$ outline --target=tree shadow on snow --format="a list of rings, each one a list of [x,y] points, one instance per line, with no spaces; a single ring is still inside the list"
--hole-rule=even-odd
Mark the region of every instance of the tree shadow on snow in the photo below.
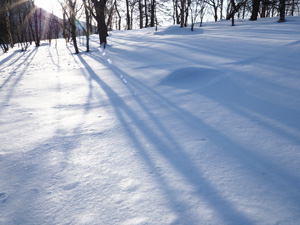
[[[276,134],[296,146],[300,146],[300,139],[298,135],[292,131],[278,126],[271,121],[282,124],[295,130],[300,131],[300,127],[299,110],[280,104],[280,102],[284,102],[294,101],[299,94],[295,91],[282,86],[266,83],[266,81],[256,79],[246,74],[242,76],[249,83],[256,83],[256,88],[250,89],[258,91],[260,86],[267,90],[266,94],[261,94],[259,90],[261,98],[247,91],[248,87],[231,79],[224,71],[220,71],[210,68],[200,68],[183,68],[173,72],[160,81],[160,85],[168,86],[188,91],[191,93],[197,93],[200,95],[205,96],[229,110],[238,117],[246,118],[255,123]],[[221,133],[208,126],[204,130],[210,130],[217,140],[221,141],[223,148],[236,158],[243,161],[244,165],[255,170],[258,175],[261,171],[265,171],[270,174],[275,174],[282,185],[282,188],[286,188],[287,183],[292,194],[296,192],[299,184],[299,178],[282,168],[275,162],[262,155],[259,155],[250,149],[250,147],[237,143],[232,139],[228,139]],[[277,102],[263,98],[271,91],[283,96],[284,100]],[[286,93],[286,96],[281,93]],[[245,126],[245,131],[248,129]]]
[[[6,95],[3,100],[0,104],[0,113],[2,112],[4,108],[8,103],[15,90],[16,87],[22,78],[26,73],[28,67],[26,67],[20,72],[17,71],[21,65],[25,62],[28,64],[33,60],[38,50],[38,48],[34,48],[30,53],[24,54],[23,54],[18,58],[14,61],[21,59],[20,58],[24,57],[24,59],[12,72],[11,71],[9,76],[0,86],[1,87],[0,92],[2,92],[2,90],[1,90],[4,86],[5,85],[13,79],[12,83],[10,86],[9,90],[8,90]]]
[[[254,220],[238,209],[233,203],[225,199],[224,197],[193,163],[194,160],[185,152],[185,147],[180,144],[172,134],[169,129],[163,124],[159,115],[154,114],[148,106],[140,96],[134,94],[137,92],[143,93],[147,96],[148,100],[155,104],[158,108],[165,109],[166,115],[170,112],[175,116],[174,120],[180,121],[185,126],[189,126],[192,131],[205,133],[208,136],[212,137],[216,136],[219,141],[222,149],[233,146],[241,147],[232,142],[213,128],[208,125],[186,110],[178,106],[145,84],[135,79],[128,74],[113,65],[106,62],[100,57],[90,54],[86,55],[97,60],[110,69],[116,77],[124,76],[130,85],[126,85],[126,87],[133,97],[135,103],[141,108],[143,113],[150,119],[145,122],[136,109],[131,107],[109,84],[100,78],[88,62],[80,54],[78,57],[84,66],[89,75],[88,79],[92,79],[105,92],[114,108],[115,115],[138,150],[151,171],[154,171],[155,176],[169,203],[169,205],[178,217],[178,223],[193,224],[199,224],[198,220],[192,216],[188,203],[183,202],[178,195],[179,190],[166,180],[163,170],[159,169],[155,160],[152,155],[148,150],[145,142],[133,131],[133,127],[156,149],[157,153],[161,156],[194,188],[197,195],[204,199],[206,204],[210,206],[224,223],[229,223],[235,221],[236,224],[255,224]]]

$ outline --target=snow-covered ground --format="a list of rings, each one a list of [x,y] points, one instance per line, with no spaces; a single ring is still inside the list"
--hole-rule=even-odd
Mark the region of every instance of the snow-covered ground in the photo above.
[[[98,50],[98,36],[92,36],[92,51],[87,54],[81,46],[82,53],[75,56],[73,48],[60,39],[57,46],[45,43],[39,48],[32,47],[25,53],[16,48],[0,56],[0,224],[32,225],[49,224],[153,224],[157,225],[174,224],[194,225],[203,224],[281,224],[287,225],[300,224],[300,17],[287,17],[287,23],[277,23],[278,18],[261,19],[255,22],[237,20],[235,28],[230,26],[230,21],[208,23],[192,32],[188,28],[182,29],[173,26],[161,28],[155,33],[153,29],[112,32],[106,51]]]

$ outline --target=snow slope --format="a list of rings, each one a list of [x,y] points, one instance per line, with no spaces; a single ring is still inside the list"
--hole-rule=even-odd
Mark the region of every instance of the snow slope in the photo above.
[[[235,28],[230,26],[230,21],[207,23],[193,32],[173,26],[160,28],[157,33],[152,29],[113,32],[106,50],[98,49],[98,36],[92,36],[92,51],[74,55],[72,46],[59,39],[57,47],[45,43],[39,48],[32,47],[24,53],[15,48],[0,57],[0,224],[104,224],[187,224],[300,224],[300,17],[287,17],[287,23],[276,23],[277,18],[261,19],[255,22],[237,20]]]

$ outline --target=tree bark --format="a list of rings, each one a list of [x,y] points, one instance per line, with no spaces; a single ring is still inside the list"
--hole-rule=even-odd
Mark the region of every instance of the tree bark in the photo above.
[[[184,26],[184,21],[185,17],[184,14],[185,10],[185,6],[186,0],[181,0],[181,16],[180,27],[183,28]]]
[[[83,0],[84,7],[85,11],[86,21],[86,46],[87,50],[85,51],[89,52],[89,36],[91,32],[91,28],[90,17],[89,8],[86,2],[86,0]]]
[[[192,0],[187,0],[186,6],[187,5],[185,8],[185,17],[184,26],[187,27],[188,18],[189,14],[189,10],[192,2],[190,1]]]
[[[140,20],[140,29],[144,28],[143,27],[143,13],[142,2],[141,1],[143,0],[139,0],[139,10],[140,16],[139,14]]]
[[[38,16],[38,9],[35,5],[34,7],[35,12],[34,14],[35,30],[35,35],[36,39],[35,41],[36,47],[39,47],[40,45],[40,30],[39,21],[41,25],[41,10],[40,8],[40,13]]]
[[[148,9],[147,0],[144,0],[145,10],[145,27],[148,27],[149,26],[148,22],[149,24],[148,15]]]
[[[222,0],[220,0],[220,20],[224,19],[223,18],[223,5],[224,1]]]
[[[285,0],[280,0],[279,8],[280,12],[280,18],[278,22],[285,22],[285,6],[286,8]]]
[[[98,25],[99,37],[100,41],[100,45],[103,44],[105,49],[107,43],[107,39],[106,39],[108,35],[107,32],[107,27],[105,21],[105,8],[107,0],[92,0],[92,2],[94,5],[96,12],[96,18]]]
[[[257,20],[259,9],[260,5],[260,1],[262,0],[253,0],[252,10],[252,14],[250,20],[253,21]]]
[[[130,21],[131,21],[130,18],[129,4],[129,0],[126,0],[126,11],[127,25],[127,29],[130,30],[131,30]]]
[[[118,25],[118,30],[121,30],[121,16],[117,7],[117,4],[115,0],[115,7],[117,14],[119,18]]]
[[[152,0],[151,3],[151,16],[150,20],[151,18],[150,22],[150,26],[153,27],[155,26],[155,10],[156,0]]]
[[[75,8],[75,3],[72,2],[72,0],[69,0],[70,13],[70,17],[71,31],[72,39],[75,50],[75,53],[78,54],[79,52],[78,46],[77,46],[76,29],[76,25]]]
[[[78,54],[79,52],[79,50],[77,44],[77,40],[76,35],[77,37],[76,20],[76,14],[75,10],[76,6],[76,0],[75,1],[71,0],[68,0],[68,11],[69,15],[67,14],[71,28],[71,35],[73,44],[75,49],[75,53]],[[66,12],[66,8],[64,8],[65,13]]]

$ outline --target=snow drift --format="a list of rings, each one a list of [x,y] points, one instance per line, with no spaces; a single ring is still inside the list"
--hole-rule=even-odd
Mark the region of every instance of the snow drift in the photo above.
[[[45,43],[39,48],[31,47],[26,53],[15,49],[0,55],[0,224],[6,224],[184,224],[300,224],[300,78],[299,74],[300,40],[300,17],[287,17],[287,23],[277,23],[278,18],[261,19],[255,22],[247,21],[236,21],[236,27],[230,27],[230,21],[206,23],[193,34],[189,28],[163,27],[156,33],[151,29],[112,32],[107,50],[99,49],[97,36],[91,36],[91,52],[86,53],[83,45],[80,54],[74,55],[72,45],[66,46],[64,40],[58,40],[58,47]],[[84,38],[78,42],[84,43]]]

